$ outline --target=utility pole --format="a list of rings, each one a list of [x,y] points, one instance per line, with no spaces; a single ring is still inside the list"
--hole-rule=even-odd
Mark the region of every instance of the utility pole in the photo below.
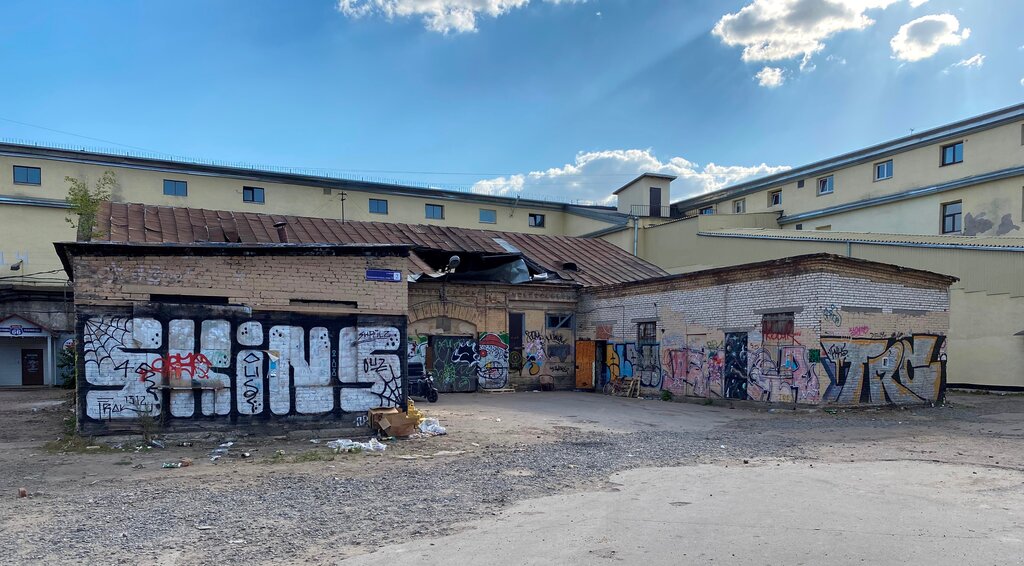
[[[341,221],[344,225],[345,221],[345,203],[347,195],[347,192],[343,191],[340,193],[341,199]]]

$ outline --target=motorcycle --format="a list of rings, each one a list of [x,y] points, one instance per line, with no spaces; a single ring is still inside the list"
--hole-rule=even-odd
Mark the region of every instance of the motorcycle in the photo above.
[[[428,372],[424,371],[423,364],[419,363],[409,363],[409,380],[408,385],[409,391],[408,396],[424,398],[431,403],[437,402],[439,397],[439,393],[434,383],[434,377]]]

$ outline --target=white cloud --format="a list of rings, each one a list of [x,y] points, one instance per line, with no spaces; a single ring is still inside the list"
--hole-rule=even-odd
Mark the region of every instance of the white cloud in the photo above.
[[[928,2],[928,0],[910,0],[910,5],[912,8],[916,8]]]
[[[977,54],[969,58],[964,59],[946,68],[943,72],[946,73],[955,68],[961,67],[966,68],[979,68],[983,66],[986,56],[982,54]]]
[[[1020,81],[1021,86],[1024,86],[1024,79],[1023,77]]]
[[[784,84],[785,80],[783,69],[775,67],[768,67],[766,66],[753,77],[758,79],[759,85],[768,88],[776,88]]]
[[[458,33],[473,32],[477,30],[477,16],[499,17],[514,9],[521,8],[529,4],[530,0],[338,0],[337,9],[348,17],[359,18],[373,14],[379,14],[389,19],[422,16],[426,28],[431,31],[446,34],[453,32]],[[586,2],[586,0],[542,0],[552,4],[573,4]]]
[[[875,23],[866,14],[867,10],[885,8],[899,0],[755,0],[735,13],[725,14],[711,31],[727,45],[743,47],[742,59],[747,62],[774,61],[802,58],[801,67],[806,67],[810,57],[824,49],[824,41],[839,32],[850,30],[862,30]]]
[[[964,28],[959,34],[960,22],[953,14],[941,14],[924,16],[903,25],[890,42],[894,58],[901,60],[913,62],[928,58],[934,55],[944,46],[953,46],[958,45],[969,38],[971,32],[970,28]]]
[[[510,195],[522,194],[525,198],[552,195],[569,200],[603,204],[614,203],[612,192],[642,172],[651,172],[675,175],[679,178],[672,183],[673,200],[701,194],[743,181],[788,170],[789,166],[771,166],[764,164],[749,166],[708,164],[701,166],[682,157],[675,157],[661,162],[650,149],[619,149],[578,153],[573,163],[555,168],[479,181],[473,185],[472,191],[479,194]]]
[[[845,58],[831,54],[826,57],[826,61],[836,63],[840,65],[846,65],[847,61]]]

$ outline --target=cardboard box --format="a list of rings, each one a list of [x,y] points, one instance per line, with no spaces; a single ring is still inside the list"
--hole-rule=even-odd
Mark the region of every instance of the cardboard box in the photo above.
[[[383,415],[379,422],[380,429],[390,436],[402,437],[412,435],[417,431],[418,419],[410,417],[407,413],[401,412],[397,412],[394,414]]]
[[[374,431],[381,430],[385,430],[380,424],[381,419],[389,415],[395,415],[400,413],[399,408],[376,408],[368,410],[368,421],[370,429]]]

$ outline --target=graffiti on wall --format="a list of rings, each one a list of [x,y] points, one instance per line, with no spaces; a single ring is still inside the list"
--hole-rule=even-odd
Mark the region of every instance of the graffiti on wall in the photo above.
[[[508,385],[509,369],[509,335],[505,333],[481,333],[479,343],[479,356],[476,362],[478,380],[481,388],[486,389],[499,389],[504,388]]]
[[[692,345],[674,348],[666,348],[662,349],[663,380],[662,389],[670,391],[674,395],[704,397],[722,397],[722,376],[724,364],[724,351],[718,348],[718,344],[714,342],[706,343],[694,341]]]
[[[822,353],[821,363],[830,383],[822,397],[823,402],[849,404],[909,404],[935,401],[940,398],[945,384],[946,359],[945,350],[945,337],[931,334],[916,334],[909,336],[873,339],[869,338],[825,337],[821,339]]]
[[[477,372],[479,356],[475,337],[455,336],[433,336],[430,342],[432,358],[432,369],[439,392],[471,392],[476,390],[478,381]]]
[[[767,402],[784,402],[815,403],[819,402],[819,379],[808,356],[808,351],[803,345],[785,345],[781,346],[764,346],[753,349],[749,354],[749,368],[747,388],[747,396],[753,400]]]
[[[522,373],[532,376],[539,375],[544,364],[547,356],[544,345],[544,338],[541,332],[535,331],[526,331],[524,338],[524,343]]]
[[[318,415],[336,412],[361,413],[371,408],[400,406],[403,402],[402,334],[398,327],[356,327],[352,317],[306,324],[293,324],[286,314],[285,320],[175,319],[163,320],[147,317],[99,316],[83,318],[80,356],[84,378],[79,388],[82,417],[94,420],[136,419],[142,416],[184,418],[196,417]]]
[[[408,338],[408,359],[409,363],[413,363],[426,364],[426,355],[429,339],[429,337],[424,335],[410,335]]]

